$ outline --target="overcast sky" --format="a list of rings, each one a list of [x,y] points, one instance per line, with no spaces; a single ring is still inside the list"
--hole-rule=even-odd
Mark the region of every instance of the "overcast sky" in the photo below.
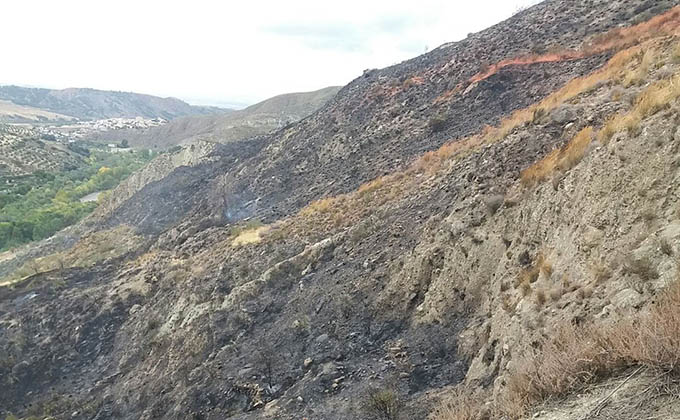
[[[253,103],[281,93],[312,90],[331,85],[343,85],[360,75],[364,69],[384,67],[418,55],[443,43],[463,39],[468,33],[479,31],[512,15],[519,7],[535,4],[537,0],[450,0],[386,1],[350,0],[326,2],[317,0],[260,1],[256,0],[228,1],[116,0],[104,1],[82,0],[5,0],[2,5],[0,83],[53,88],[80,87],[130,91],[181,98],[195,104]]]

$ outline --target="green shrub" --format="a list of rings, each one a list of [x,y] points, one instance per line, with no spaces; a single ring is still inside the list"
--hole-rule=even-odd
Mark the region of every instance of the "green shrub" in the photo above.
[[[370,418],[378,420],[395,420],[399,418],[399,414],[401,407],[401,402],[397,393],[395,390],[387,388],[388,389],[369,389],[365,398],[363,406],[365,412]]]
[[[6,190],[0,194],[0,250],[12,248],[34,240],[44,239],[64,228],[77,222],[94,210],[98,202],[80,202],[80,198],[94,192],[112,189],[131,174],[149,161],[151,154],[139,152],[116,154],[93,151],[86,160],[87,166],[66,171],[50,173],[38,172],[29,176],[0,180],[7,184]]]

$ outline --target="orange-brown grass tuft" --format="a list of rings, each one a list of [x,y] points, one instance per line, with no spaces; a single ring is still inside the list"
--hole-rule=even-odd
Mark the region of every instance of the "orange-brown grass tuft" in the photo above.
[[[329,197],[322,199],[318,200],[311,203],[307,206],[301,211],[302,215],[305,216],[322,213],[326,213],[330,211],[336,207],[341,198],[335,197]]]
[[[460,158],[477,149],[480,145],[484,143],[484,137],[480,136],[473,136],[460,140],[446,143],[438,149],[426,153],[412,164],[408,170],[409,173],[417,172],[415,173],[424,172],[430,174],[434,173],[441,169],[444,163],[455,157]]]
[[[540,289],[536,291],[535,297],[535,301],[536,305],[540,307],[544,305],[547,301],[547,296],[545,290],[541,289]]]
[[[562,147],[553,151],[540,161],[535,163],[520,174],[520,179],[523,186],[531,186],[546,180],[557,170],[566,171],[576,166],[583,158],[593,138],[593,127],[586,127],[577,134],[572,140]]]
[[[520,357],[509,374],[506,399],[513,402],[513,409],[519,405],[528,408],[549,398],[562,396],[580,389],[586,384],[612,375],[624,368],[635,366],[645,366],[662,372],[676,374],[680,373],[680,282],[675,282],[648,311],[631,318],[625,318],[606,327],[595,323],[590,323],[580,326],[564,324],[556,328],[552,337],[543,342],[539,350],[532,350]]]
[[[538,103],[525,109],[517,111],[505,119],[496,127],[487,126],[480,134],[447,143],[437,150],[429,152],[415,161],[406,169],[364,184],[357,191],[339,196],[325,198],[309,204],[296,215],[283,222],[279,231],[281,235],[270,236],[276,238],[287,233],[318,232],[350,225],[368,214],[379,205],[398,198],[410,191],[421,187],[421,182],[416,175],[421,174],[434,175],[442,171],[448,161],[461,158],[475,152],[485,145],[502,140],[518,127],[533,121],[536,110],[541,109],[549,113],[562,104],[585,92],[593,89],[602,83],[622,77],[622,72],[628,66],[635,55],[646,49],[651,48],[656,40],[629,48],[614,55],[604,67],[589,75],[574,79],[557,91]],[[570,167],[578,163],[588,145],[587,136],[583,135],[563,150],[557,151],[544,162],[548,168],[562,167]],[[550,172],[541,167],[539,172],[545,171],[538,179]],[[527,177],[536,180],[537,175]],[[552,164],[549,159],[557,159]]]
[[[482,394],[478,392],[469,392],[462,388],[455,388],[451,395],[440,404],[428,418],[428,420],[481,420],[489,417],[485,411],[483,402],[486,397]]]
[[[560,397],[579,390],[588,384],[612,376],[626,368],[637,366],[644,366],[665,374],[680,375],[680,282],[675,281],[648,310],[606,325],[593,322],[579,325],[564,323],[554,328],[551,336],[543,341],[537,349],[532,348],[517,358],[507,376],[507,387],[499,397],[493,410],[510,418],[521,418],[532,407],[550,398]],[[462,390],[456,390],[451,398],[434,411],[430,420],[456,420],[481,418],[485,405],[483,396],[478,394],[464,394]]]
[[[618,28],[601,35],[595,37],[579,50],[572,50],[552,51],[546,54],[531,54],[507,59],[490,66],[486,66],[477,74],[468,80],[469,84],[476,83],[490,77],[505,68],[511,66],[524,65],[580,59],[608,51],[626,48],[632,45],[638,44],[655,37],[678,34],[680,25],[680,5],[669,11],[650,20],[628,28]]]
[[[627,113],[618,114],[610,119],[599,133],[598,138],[601,143],[606,144],[617,132],[626,131],[632,136],[639,134],[639,128],[640,124],[643,119],[653,115],[669,106],[671,102],[680,97],[680,73],[667,80],[663,80],[654,84],[649,87],[639,95],[632,110]]]
[[[656,49],[652,48],[644,52],[640,52],[636,57],[639,61],[639,64],[624,74],[623,79],[623,83],[624,87],[629,87],[637,85],[642,85],[648,77],[649,72],[653,65],[658,59]]]
[[[359,195],[363,195],[371,193],[376,191],[380,189],[383,185],[385,181],[386,177],[380,177],[373,180],[363,184],[359,187],[357,191]]]
[[[523,280],[519,283],[519,285],[520,291],[523,297],[526,297],[530,295],[532,291],[531,283],[529,281]]]

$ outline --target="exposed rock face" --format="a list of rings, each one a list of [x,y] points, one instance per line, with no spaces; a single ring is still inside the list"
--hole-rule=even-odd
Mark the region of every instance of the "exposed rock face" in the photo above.
[[[338,96],[316,114],[274,134],[234,145],[199,145],[156,163],[119,188],[118,197],[78,229],[105,235],[112,227],[130,225],[136,235],[126,235],[127,251],[75,266],[64,253],[62,267],[43,272],[0,292],[0,377],[7,392],[0,393],[0,405],[13,412],[69,418],[176,419],[347,419],[368,418],[364,405],[371,388],[388,389],[403,403],[402,418],[426,418],[441,389],[458,384],[502,391],[515,356],[548,334],[559,321],[610,320],[644,308],[676,273],[678,226],[679,105],[677,97],[640,119],[638,127],[618,131],[606,140],[598,134],[614,114],[633,112],[639,102],[628,100],[680,70],[671,48],[678,39],[663,35],[643,48],[657,49],[656,64],[647,69],[642,82],[626,84],[617,74],[581,89],[553,109],[539,108],[493,140],[483,137],[462,138],[550,95],[575,77],[599,70],[614,53],[607,50],[576,59],[511,66],[469,85],[483,61],[496,62],[526,53],[537,41],[574,48],[587,37],[616,26],[633,24],[645,12],[661,13],[677,3],[637,1],[547,1],[491,29],[397,66],[369,72],[343,89]],[[583,132],[592,134],[574,162],[558,166],[540,182],[526,183],[526,170],[554,157]],[[451,159],[440,158],[447,149],[426,155],[409,169],[358,187],[375,177],[406,168],[421,153],[432,150],[453,139]],[[643,64],[642,54],[632,54],[622,68],[633,71]],[[648,273],[631,267],[628,261],[643,261]],[[444,114],[444,124],[430,124],[431,118]],[[308,205],[314,199],[345,193],[339,196]],[[252,236],[246,243],[235,240],[246,232]],[[526,274],[528,288],[516,280]]]

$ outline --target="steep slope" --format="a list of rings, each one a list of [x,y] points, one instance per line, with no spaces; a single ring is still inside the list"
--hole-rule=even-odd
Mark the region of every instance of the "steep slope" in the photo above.
[[[24,280],[0,291],[0,369],[7,391],[0,395],[0,405],[15,413],[61,418],[334,419],[377,418],[387,410],[404,418],[425,418],[453,386],[474,394],[487,418],[522,418],[551,394],[542,391],[523,395],[516,372],[535,372],[522,355],[539,354],[557,325],[612,325],[627,317],[641,317],[676,273],[677,227],[680,71],[679,8],[639,26],[630,26],[677,5],[677,1],[547,1],[473,37],[391,68],[370,72],[346,87],[318,113],[269,136],[259,137],[242,156],[232,144],[217,147],[206,157],[142,181],[85,224],[79,241],[72,247],[26,264]],[[484,417],[460,415],[455,401],[450,411],[433,414],[440,420]],[[625,412],[631,418],[640,418],[654,407],[643,400],[644,410]],[[562,396],[580,388],[571,382],[553,395]],[[544,415],[556,418],[563,407],[546,407]],[[635,366],[640,360],[628,359],[616,369]],[[513,412],[502,401],[517,401]],[[540,41],[557,53],[534,46]],[[667,419],[678,411],[666,406]]]
[[[16,86],[0,86],[0,100],[8,101],[17,105],[44,110],[83,120],[104,119],[108,118],[123,117],[133,118],[139,116],[147,118],[163,118],[168,120],[183,116],[222,113],[226,111],[218,108],[192,106],[176,98],[164,98],[128,92],[105,91],[92,89],[74,88],[59,90],[20,87]]]
[[[595,12],[578,2],[551,7],[549,3],[529,10],[487,31],[474,35],[462,42],[443,46],[425,55],[390,68],[369,72],[342,89],[320,112],[271,136],[265,149],[250,160],[238,162],[238,166],[222,174],[217,173],[194,192],[201,199],[200,211],[191,213],[198,219],[207,218],[231,222],[228,214],[257,215],[266,221],[290,215],[308,203],[325,195],[335,195],[356,189],[363,183],[408,165],[415,158],[446,143],[481,131],[485,126],[496,124],[505,116],[536,102],[571,79],[599,68],[611,55],[612,49],[590,49],[589,42],[598,41],[597,35],[626,21],[640,18],[638,14],[652,8],[667,7],[674,3],[645,2],[632,4],[615,2],[605,6],[599,3]],[[532,53],[536,41],[532,35],[546,26],[552,32],[541,38],[543,44],[571,48],[578,47],[595,51],[576,58],[505,67],[492,76],[478,82],[470,82],[489,63]],[[445,122],[434,129],[431,123],[442,117]],[[136,216],[131,214],[121,216],[132,221]],[[595,13],[601,13],[602,17],[593,19]],[[607,39],[599,40],[607,47]]]
[[[317,91],[300,93],[293,93],[276,96],[251,106],[243,110],[235,111],[223,115],[199,116],[180,118],[163,126],[144,131],[132,130],[125,130],[100,134],[92,139],[105,142],[119,142],[126,138],[132,146],[164,149],[177,145],[203,140],[216,141],[225,143],[265,134],[281,128],[290,123],[301,120],[319,109],[339,91],[339,87],[329,87]]]

